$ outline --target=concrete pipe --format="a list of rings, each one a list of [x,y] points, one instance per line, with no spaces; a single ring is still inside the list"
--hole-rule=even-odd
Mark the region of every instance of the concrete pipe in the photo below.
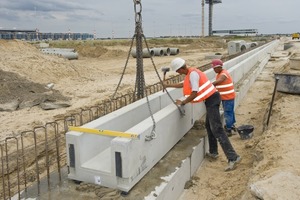
[[[170,53],[170,48],[166,47],[167,48],[162,47],[164,48],[160,48],[162,49],[165,56],[170,56],[171,52]]]
[[[179,49],[177,48],[170,48],[170,55],[175,55],[179,54]]]
[[[78,53],[76,52],[62,51],[57,51],[52,53],[68,59],[70,60],[74,59],[78,59]]]
[[[45,48],[41,50],[43,51],[47,51],[54,52],[52,51],[57,52],[75,52],[75,49],[65,48]]]
[[[154,56],[155,54],[153,49],[149,49],[149,52],[147,48],[144,48],[143,51],[143,58],[149,58]],[[135,59],[136,57],[136,49],[132,49],[131,54]]]
[[[75,49],[67,48],[54,48],[54,50],[59,51],[71,52],[75,52]]]
[[[46,54],[51,54],[56,55],[69,59],[69,60],[74,59],[78,59],[78,54],[77,52],[65,51],[52,50],[52,51],[50,50],[46,50],[48,51],[41,51]]]
[[[66,58],[70,60],[74,59],[78,59],[78,53],[76,52],[63,51],[59,53],[61,54],[61,55]]]
[[[154,55],[157,56],[163,56],[164,54],[164,52],[162,48],[153,48],[154,52]]]

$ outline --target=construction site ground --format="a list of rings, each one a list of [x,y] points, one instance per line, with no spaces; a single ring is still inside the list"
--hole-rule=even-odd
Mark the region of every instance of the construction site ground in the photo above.
[[[289,68],[289,57],[281,52],[292,54],[300,51],[300,44],[294,40],[291,48],[284,50],[284,43],[288,38],[282,38],[275,57],[272,57],[240,105],[236,109],[237,126],[244,124],[254,125],[254,137],[248,140],[241,140],[238,134],[229,138],[242,160],[235,171],[224,172],[227,161],[220,147],[220,158],[215,161],[205,160],[190,182],[186,183],[186,188],[180,199],[196,199],[214,199],[218,200],[229,199],[257,199],[260,194],[262,199],[297,199],[300,195],[300,147],[299,108],[300,96],[276,92],[269,127],[265,126],[275,82],[273,72],[283,72],[300,73]],[[21,41],[14,40],[10,41],[0,40],[1,55],[0,60],[0,77],[1,89],[0,104],[7,104],[17,99],[20,103],[25,100],[35,100],[35,105],[12,111],[0,111],[1,122],[0,139],[3,140],[7,137],[16,135],[20,132],[56,119],[60,118],[77,109],[94,105],[111,96],[118,85],[128,53],[130,41],[119,44],[111,41],[103,41],[98,43],[80,41],[71,45],[65,41],[61,45],[65,47],[74,47],[79,53],[79,60],[69,60],[52,55],[44,55],[34,45]],[[147,174],[147,178],[140,180],[139,189],[134,189],[126,196],[122,196],[119,191],[84,183],[77,185],[65,178],[60,188],[53,189],[40,199],[60,199],[142,199],[144,193],[150,194],[153,183],[159,183],[160,175],[159,164],[172,167],[172,159],[165,161],[166,157]],[[180,49],[179,56],[185,59],[191,66],[200,66],[211,61],[204,57],[216,53],[227,54],[226,41],[221,38],[205,38],[192,42],[175,40],[169,40],[168,43],[159,40],[151,45],[175,47]],[[200,118],[200,124],[176,145],[177,150],[169,152],[171,158],[184,150],[189,151],[188,146],[193,146],[196,137],[202,137],[206,134]],[[119,93],[125,93],[132,88],[135,82],[136,60],[130,57]],[[146,58],[144,62],[145,80],[147,85],[160,82],[150,59]],[[69,103],[69,107],[50,110],[42,110],[38,103],[50,99]],[[174,56],[153,57],[153,59],[158,71],[161,75],[160,67],[169,65]],[[55,86],[51,89],[44,89],[50,82]],[[42,96],[36,96],[32,99],[33,94],[39,94]],[[168,76],[175,75],[171,71]]]

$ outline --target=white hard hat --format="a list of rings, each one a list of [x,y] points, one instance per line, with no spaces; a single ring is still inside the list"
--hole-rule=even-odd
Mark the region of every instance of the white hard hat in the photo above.
[[[185,65],[185,60],[181,58],[174,58],[176,59],[172,60],[171,64],[171,68],[173,71],[177,71],[177,70]]]

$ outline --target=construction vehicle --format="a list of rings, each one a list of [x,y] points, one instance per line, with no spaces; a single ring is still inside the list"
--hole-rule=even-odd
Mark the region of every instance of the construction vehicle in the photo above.
[[[292,35],[292,39],[300,39],[300,34],[298,33],[293,33]]]

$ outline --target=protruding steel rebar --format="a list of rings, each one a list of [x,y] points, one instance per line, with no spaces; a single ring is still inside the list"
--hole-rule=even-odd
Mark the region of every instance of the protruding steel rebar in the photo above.
[[[279,79],[277,76],[275,79],[275,84],[273,92],[271,101],[270,106],[270,107],[269,111],[266,125],[268,126],[269,124],[269,120],[271,115],[273,103],[277,87],[277,84]]]

